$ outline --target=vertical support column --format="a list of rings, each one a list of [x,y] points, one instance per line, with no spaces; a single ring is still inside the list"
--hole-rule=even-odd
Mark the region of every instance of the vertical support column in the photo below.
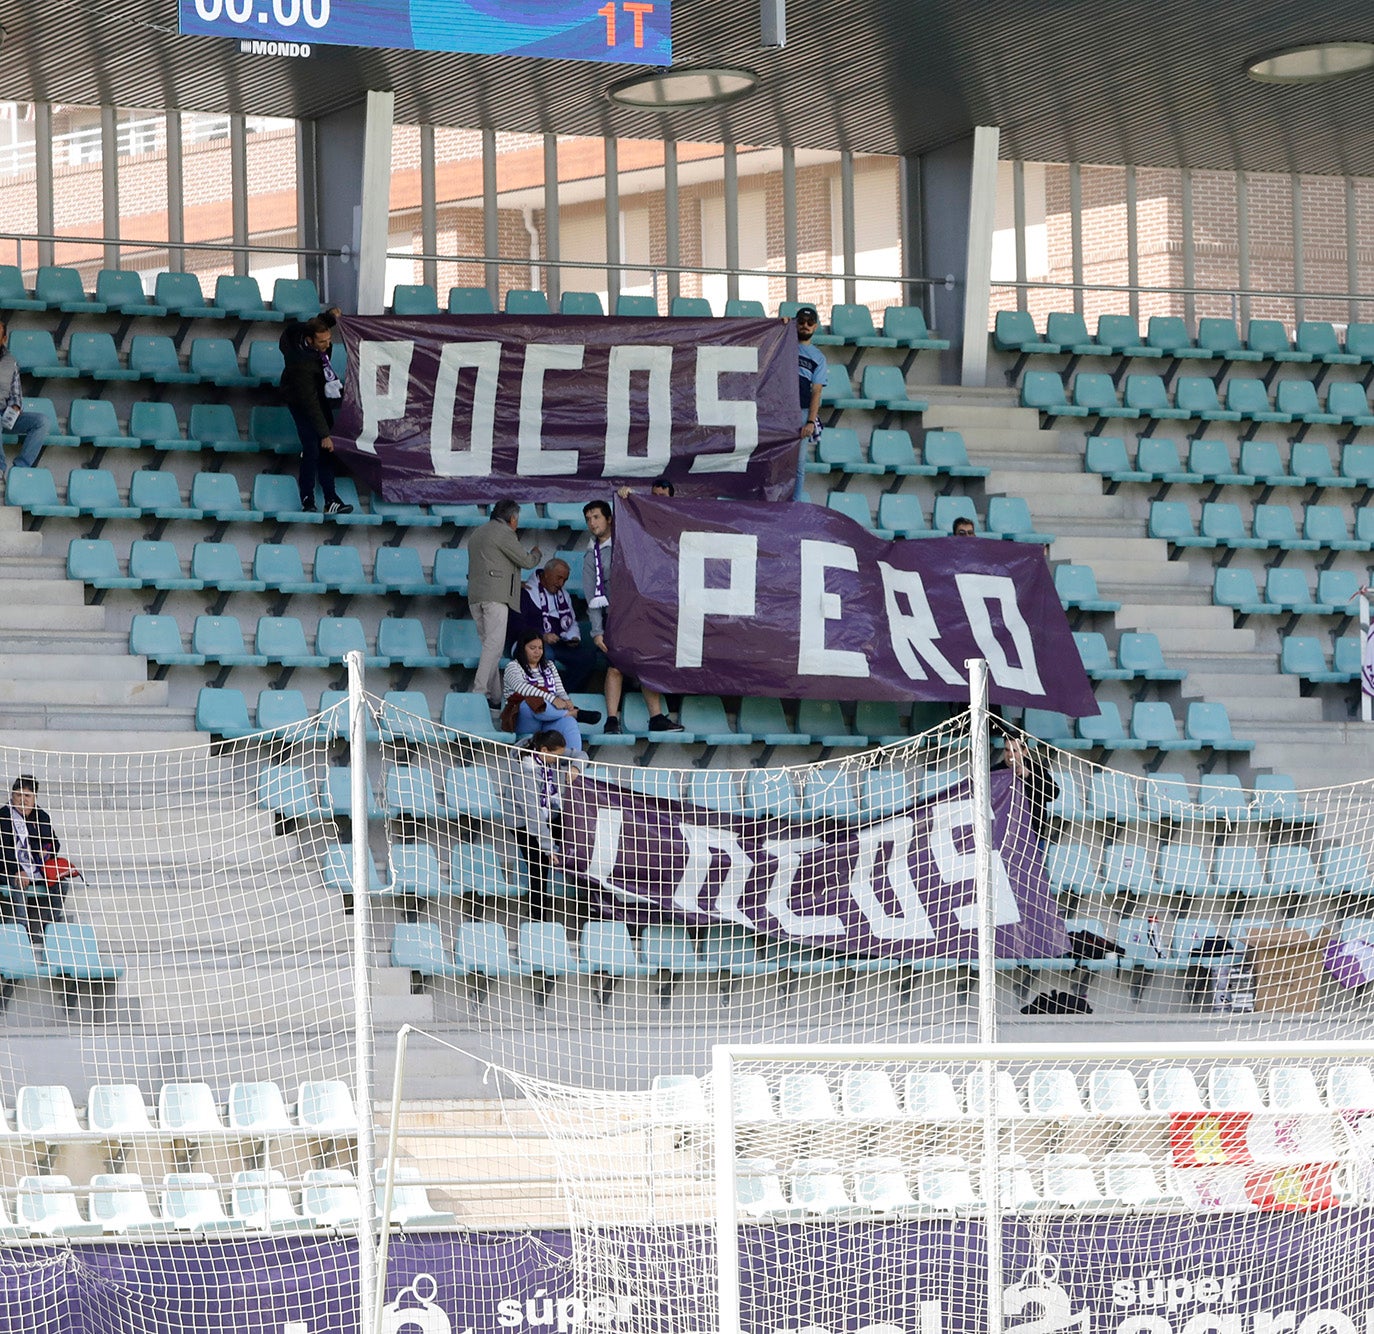
[[[548,262],[545,271],[545,288],[551,307],[557,310],[562,290],[561,270],[558,264],[561,255],[559,233],[559,176],[557,136],[547,132],[543,138],[545,215],[544,222],[545,243],[544,248]]]
[[[1348,322],[1357,322],[1359,317],[1360,272],[1358,258],[1359,233],[1358,228],[1358,198],[1354,178],[1347,176],[1344,180],[1346,262],[1347,274],[1347,290],[1350,295],[1347,318]]]
[[[52,105],[45,102],[35,104],[36,231],[41,235],[53,236],[55,224],[53,189],[54,160],[53,156]],[[54,261],[54,245],[49,241],[39,241],[37,245],[37,266],[51,266]]]
[[[1371,673],[1374,669],[1374,662],[1371,657],[1373,647],[1370,641],[1370,608],[1368,592],[1362,591],[1359,597],[1359,606],[1361,633],[1361,660],[1362,664],[1361,681],[1361,719],[1367,724],[1374,720],[1374,695],[1371,695]]]
[[[357,314],[380,314],[385,310],[386,254],[389,232],[391,163],[395,93],[368,90],[363,136],[361,197],[359,201]]]
[[[353,891],[353,950],[355,1005],[355,1099],[358,1123],[357,1137],[359,1209],[358,1248],[359,1330],[367,1330],[376,1302],[377,1253],[370,1241],[375,1211],[373,1188],[375,1169],[372,1054],[373,1035],[370,956],[370,852],[368,842],[368,787],[366,765],[366,700],[364,692],[364,660],[361,652],[351,651],[344,656],[347,668],[351,781],[350,811]]]
[[[621,254],[621,222],[618,189],[618,156],[617,141],[612,135],[603,139],[605,196],[605,244],[607,260],[608,313],[614,314],[617,299],[622,287]],[[590,277],[585,271],[578,271],[579,275]]]
[[[1182,267],[1183,285],[1187,290],[1184,295],[1183,317],[1188,328],[1192,332],[1196,327],[1196,297],[1192,290],[1196,285],[1193,184],[1191,169],[1184,167],[1181,172],[1181,204],[1180,219],[1182,235]]]
[[[236,112],[230,118],[231,211],[232,243],[237,246],[247,245],[249,236],[248,199],[248,177],[246,157],[246,131],[245,116]],[[235,250],[232,254],[233,271],[237,275],[245,275],[249,272],[248,254]]]
[[[739,214],[737,153],[735,144],[731,142],[723,145],[723,206],[725,237],[725,262],[727,270],[727,299],[739,299]]]
[[[720,1334],[740,1334],[740,1278],[737,1207],[735,1181],[735,1132],[733,1110],[733,1057],[727,1048],[716,1046],[712,1054],[712,1104],[716,1239],[717,1251],[717,1288]]]
[[[297,125],[298,186],[297,191],[297,241],[299,246],[312,249],[322,248],[325,224],[321,214],[320,174],[321,168],[320,126],[318,121],[299,121]],[[313,280],[322,296],[329,300],[328,283],[330,267],[322,256],[301,256],[298,265],[299,276]]]
[[[797,184],[795,150],[789,144],[782,148],[782,179],[784,230],[784,267],[788,275],[785,279],[785,300],[794,301],[798,299],[798,281],[795,276],[799,263],[799,234],[796,190]]]
[[[490,258],[485,273],[486,285],[495,309],[500,310],[500,265],[494,260],[499,254],[499,229],[497,155],[496,130],[487,126],[482,132],[483,226],[483,254]]]
[[[990,742],[988,700],[988,665],[984,659],[970,659],[965,662],[969,680],[969,717],[971,748],[971,782],[975,869],[975,889],[978,912],[978,990],[979,1044],[991,1049],[997,1041],[995,903],[992,885],[992,814],[990,790]],[[984,1082],[984,1113],[982,1121],[982,1175],[986,1225],[987,1267],[987,1334],[1003,1334],[1002,1209],[1000,1159],[1000,1110],[997,1094],[997,1063],[989,1059],[978,1067]]]
[[[681,276],[676,270],[681,263],[680,204],[678,186],[678,165],[676,141],[666,140],[663,145],[664,159],[665,262],[668,267],[667,286],[670,309],[672,299],[681,295]]]
[[[997,172],[1000,132],[997,127],[976,127],[974,133],[970,180],[965,261],[961,383],[967,386],[980,386],[986,383],[990,316],[992,249],[995,220]]]
[[[1248,179],[1245,171],[1238,171],[1236,175],[1237,209],[1238,286],[1241,290],[1237,318],[1244,337],[1244,326],[1251,316],[1251,299],[1248,294],[1252,283],[1250,255],[1248,195]]]
[[[118,174],[118,132],[116,108],[109,104],[101,106],[101,163],[103,232],[107,240],[113,238],[116,243],[104,246],[104,267],[119,268],[120,247],[117,243],[120,233],[120,220]]]
[[[185,238],[185,230],[183,204],[184,174],[181,111],[169,109],[166,113],[166,181],[168,249],[167,267],[175,270],[184,268],[185,253],[180,244]],[[301,230],[298,205],[297,243],[302,245]],[[305,188],[302,183],[298,193],[303,196]]]
[[[420,174],[421,184],[421,251],[427,255],[437,254],[437,222],[435,144],[434,126],[430,124],[422,124],[419,128]],[[438,279],[437,260],[427,259],[422,261],[422,281],[437,291]]]
[[[1028,279],[1028,265],[1027,256],[1024,163],[1018,159],[1012,165],[1013,201],[1013,222],[1015,253],[1016,298],[1018,311],[1026,311],[1028,307],[1028,292],[1024,285]]]
[[[1301,175],[1293,173],[1291,177],[1291,205],[1294,271],[1294,291],[1299,294],[1306,291],[1303,228],[1303,209]],[[1294,297],[1294,326],[1305,319],[1305,300],[1300,294]]]
[[[1074,161],[1068,165],[1070,198],[1071,252],[1071,275],[1074,286],[1073,291],[1074,311],[1080,315],[1084,314],[1084,294],[1081,286],[1084,281],[1082,220],[1082,198],[1081,165]]]
[[[915,157],[901,157],[899,161],[899,187],[902,205],[901,209],[902,267],[904,274],[920,273],[925,261],[922,191],[922,160]],[[906,304],[920,305],[930,325],[936,324],[933,295],[928,286],[911,284],[903,291]]]
[[[856,281],[853,276],[857,270],[857,251],[854,192],[853,153],[846,150],[841,153],[840,168],[841,214],[841,233],[844,279],[844,301],[853,304],[857,300]]]
[[[1140,263],[1138,221],[1138,201],[1136,167],[1127,165],[1126,173],[1127,283],[1130,289],[1129,300],[1129,314],[1138,321],[1140,315],[1139,284]]]

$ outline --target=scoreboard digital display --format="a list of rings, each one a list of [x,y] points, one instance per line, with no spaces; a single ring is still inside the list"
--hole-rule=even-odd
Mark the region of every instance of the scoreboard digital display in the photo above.
[[[670,0],[179,0],[179,31],[188,34],[293,43],[526,56],[654,65],[671,64]]]

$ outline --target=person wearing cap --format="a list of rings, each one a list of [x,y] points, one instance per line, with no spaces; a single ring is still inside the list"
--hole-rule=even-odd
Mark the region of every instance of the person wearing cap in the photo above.
[[[818,311],[811,304],[798,307],[795,317],[799,349],[799,389],[800,407],[806,415],[799,434],[800,444],[793,501],[807,500],[805,488],[805,465],[811,445],[819,440],[822,428],[819,417],[822,390],[827,382],[827,363],[824,354],[812,345],[812,339],[819,325]]]
[[[13,781],[9,803],[0,808],[0,921],[17,922],[24,926],[36,947],[41,947],[44,929],[48,924],[63,920],[63,905],[70,877],[49,875],[45,866],[61,850],[49,814],[37,805],[38,781],[30,774],[21,774]]]
[[[665,475],[659,477],[651,484],[650,493],[654,498],[671,498],[675,496],[675,484]],[[629,486],[622,486],[617,491],[617,497],[622,500],[630,497],[632,490]]]

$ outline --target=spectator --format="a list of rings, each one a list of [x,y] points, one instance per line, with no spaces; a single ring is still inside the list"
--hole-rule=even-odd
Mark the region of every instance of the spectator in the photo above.
[[[1048,832],[1047,808],[1059,795],[1059,788],[1042,754],[1030,747],[1029,740],[1024,734],[1010,730],[996,718],[990,722],[991,735],[1003,737],[1002,757],[992,768],[1009,770],[1019,783],[1028,810],[1030,832],[1042,848]]]
[[[799,433],[800,443],[793,501],[802,501],[807,499],[804,483],[806,463],[810,446],[819,441],[822,431],[819,417],[821,396],[828,374],[826,358],[811,342],[819,324],[819,317],[815,306],[805,305],[798,308],[795,317],[799,349],[799,379],[800,407],[807,415]]]
[[[596,650],[582,639],[581,630],[571,599],[565,587],[570,574],[570,565],[560,557],[553,557],[526,582],[522,590],[515,635],[531,632],[541,633],[545,646],[545,657],[553,660],[569,689],[575,692],[583,689],[596,660]]]
[[[951,534],[956,537],[972,537],[976,535],[974,522],[966,516],[959,516],[954,521]]]
[[[657,498],[671,498],[675,496],[675,484],[665,475],[656,479],[651,485],[650,494]],[[623,486],[617,490],[617,496],[621,499],[627,499],[632,493],[632,489],[627,486]]]
[[[285,361],[280,381],[281,395],[290,412],[302,444],[299,484],[301,510],[316,512],[315,494],[317,481],[323,491],[326,515],[351,514],[353,506],[342,503],[336,491],[331,431],[336,407],[342,398],[343,386],[333,368],[330,353],[338,309],[333,308],[309,321],[289,321],[278,341]]]
[[[482,644],[481,656],[471,690],[485,695],[491,708],[496,711],[502,707],[499,670],[501,655],[509,643],[508,624],[510,612],[520,610],[521,572],[539,564],[542,554],[539,547],[523,548],[516,535],[519,512],[519,503],[509,498],[500,500],[492,507],[488,522],[474,532],[469,541],[469,573],[468,604]]]
[[[510,791],[510,814],[513,834],[529,868],[532,893],[529,915],[536,920],[547,920],[553,908],[549,892],[550,872],[560,865],[562,834],[562,795],[567,749],[564,737],[559,731],[547,729],[535,732],[520,748],[527,752],[518,759]]]
[[[613,549],[613,515],[608,502],[597,500],[584,505],[583,513],[593,540],[583,559],[582,584],[589,610],[593,644],[609,658],[605,629]],[[625,681],[623,673],[612,664],[606,669],[605,688],[607,707],[606,734],[615,734],[621,731],[619,713]],[[662,695],[645,688],[643,694],[650,713],[649,728],[651,732],[684,730],[666,714]]]
[[[8,346],[9,332],[7,319],[0,318],[0,390],[5,396],[0,409],[0,427],[6,432],[17,434],[23,439],[16,461],[17,466],[32,467],[36,465],[50,429],[49,419],[43,414],[24,410],[19,367]],[[0,450],[0,478],[5,477],[6,465],[2,447]]]
[[[522,735],[530,735],[542,729],[560,732],[571,755],[584,756],[581,734],[577,725],[579,710],[569,699],[557,667],[545,656],[543,636],[537,632],[525,632],[514,646],[513,658],[504,671],[501,728]],[[587,721],[599,721],[599,714],[590,714]]]
[[[50,871],[47,864],[61,850],[49,814],[37,805],[38,782],[34,777],[23,773],[13,781],[9,803],[0,809],[0,887],[6,891],[0,898],[0,920],[22,923],[36,947],[41,946],[44,929],[50,923],[62,921],[70,871],[55,861]]]

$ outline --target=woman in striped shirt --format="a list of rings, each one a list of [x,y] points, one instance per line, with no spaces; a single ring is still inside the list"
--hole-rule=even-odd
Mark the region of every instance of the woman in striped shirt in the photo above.
[[[514,699],[519,702],[514,715],[514,731],[523,737],[544,729],[556,731],[563,736],[570,756],[584,756],[582,737],[576,721],[579,712],[568,698],[557,668],[545,655],[542,633],[532,631],[523,635],[516,644],[514,655],[503,675],[503,701],[506,709]]]

